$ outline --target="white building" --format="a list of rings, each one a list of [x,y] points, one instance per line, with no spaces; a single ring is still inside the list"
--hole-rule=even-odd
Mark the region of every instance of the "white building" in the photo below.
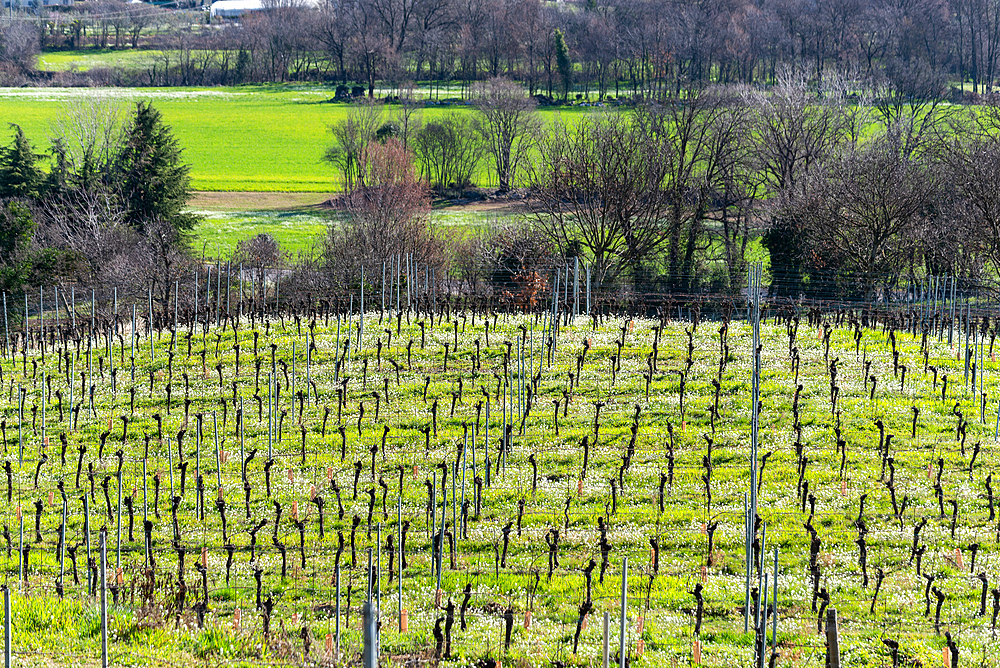
[[[237,18],[248,12],[263,10],[263,4],[262,0],[218,0],[211,4],[211,17],[230,18]]]
[[[245,13],[276,8],[296,6],[305,7],[318,7],[318,0],[217,0],[211,4],[211,17],[216,17],[232,19],[238,18]]]

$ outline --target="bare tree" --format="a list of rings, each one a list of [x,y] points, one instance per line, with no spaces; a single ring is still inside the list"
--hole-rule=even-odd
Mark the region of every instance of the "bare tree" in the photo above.
[[[68,252],[80,262],[77,268],[87,282],[94,284],[131,284],[147,262],[138,234],[128,225],[124,208],[119,198],[99,189],[78,190],[51,195],[40,202],[36,214],[40,227],[34,242],[41,247],[57,249]]]
[[[324,160],[339,169],[342,175],[345,191],[354,188],[359,179],[362,166],[361,156],[364,150],[375,137],[384,120],[384,106],[380,103],[370,100],[362,100],[352,106],[345,119],[329,127],[335,141],[324,154]]]
[[[398,136],[406,150],[410,150],[410,141],[423,125],[422,106],[416,95],[413,83],[407,82],[399,87],[398,104],[390,113],[391,121],[398,129]]]
[[[571,123],[558,124],[541,143],[539,164],[535,171],[532,187],[537,196],[532,217],[563,254],[578,244],[583,256],[592,264],[596,284],[615,280],[628,270],[637,270],[660,250],[669,238],[669,230],[662,222],[669,212],[670,198],[662,186],[668,177],[669,156],[664,142],[651,141],[643,125],[622,114],[608,113]]]
[[[260,296],[263,300],[268,268],[274,269],[286,258],[286,254],[273,236],[266,233],[260,233],[249,239],[240,240],[233,255],[233,262],[247,267],[252,274],[256,274],[256,285],[260,287]],[[256,299],[257,295],[252,296]]]
[[[323,48],[327,55],[337,66],[342,84],[346,85],[347,79],[346,57],[347,53],[349,33],[347,22],[347,13],[344,3],[325,0],[320,4],[316,20],[311,23],[313,37]]]
[[[535,112],[535,102],[517,85],[507,79],[492,79],[476,88],[474,101],[482,119],[480,127],[487,144],[487,151],[493,162],[500,190],[507,191],[512,188],[520,171],[529,157],[537,142],[541,124]]]
[[[39,52],[39,36],[38,31],[29,21],[11,21],[0,27],[0,64],[19,73],[29,72],[35,68],[35,59]]]
[[[447,68],[447,61],[441,52],[454,46],[457,23],[457,2],[453,0],[421,0],[418,5],[415,25],[406,41],[407,50],[414,64],[412,76],[414,80],[424,79],[423,65],[426,60],[431,66],[437,63],[439,72]]]
[[[158,10],[154,7],[145,3],[140,3],[134,4],[128,3],[125,11],[128,18],[128,36],[130,44],[133,49],[138,48],[138,43],[142,31],[153,24],[157,18]]]
[[[128,5],[119,5],[115,3],[117,6],[110,13],[108,20],[114,31],[114,48],[121,48],[131,25],[130,13],[127,9]]]
[[[473,175],[481,160],[484,144],[482,135],[474,120],[466,114],[453,112],[422,126],[411,143],[424,179],[440,192],[453,188],[464,188],[472,184]]]
[[[745,105],[732,103],[726,105],[713,117],[707,151],[712,157],[703,173],[710,188],[706,196],[712,199],[706,207],[706,219],[712,222],[704,226],[706,258],[725,269],[728,280],[728,290],[736,290],[744,284],[750,241],[760,233],[760,205],[764,190],[764,177],[756,167],[753,150],[751,112]]]
[[[783,214],[801,221],[809,249],[810,265],[817,279],[854,291],[853,296],[873,297],[876,289],[889,276],[898,275],[914,243],[916,229],[930,202],[934,187],[928,171],[903,150],[904,140],[899,134],[889,132],[858,147],[847,147],[841,155],[831,160],[784,192],[780,204]]]
[[[107,48],[112,28],[112,19],[120,10],[120,4],[111,0],[89,0],[85,6],[89,13],[90,33],[94,46],[102,49]]]
[[[375,84],[389,68],[389,63],[398,56],[395,34],[386,34],[384,30],[385,22],[377,13],[370,8],[367,2],[359,1],[348,3],[345,20],[349,28],[348,32],[347,49],[355,68],[368,84],[368,97],[374,98]]]
[[[875,117],[886,130],[899,135],[902,141],[901,149],[908,155],[924,148],[933,139],[938,129],[946,126],[946,122],[952,108],[943,104],[943,96],[946,89],[946,75],[930,67],[926,62],[914,59],[909,61],[892,60],[887,65],[885,73],[873,83]]]
[[[692,289],[695,280],[697,255],[709,247],[705,235],[705,223],[710,212],[718,206],[718,196],[724,186],[722,180],[725,174],[734,175],[734,162],[746,158],[742,145],[748,134],[744,129],[748,122],[747,116],[738,98],[725,89],[702,91],[691,89],[685,94],[683,100],[665,106],[648,106],[637,111],[636,120],[649,140],[660,145],[665,170],[664,191],[670,202],[663,223],[668,235],[666,246],[668,284],[672,289],[686,291]]]
[[[162,308],[166,309],[170,303],[172,289],[178,279],[190,269],[193,260],[188,250],[182,242],[177,227],[167,220],[157,217],[144,225],[141,234],[148,260],[144,272],[153,294],[158,296]]]
[[[74,180],[70,185],[86,190],[93,190],[98,182],[110,174],[116,152],[122,144],[127,106],[120,98],[104,93],[91,93],[70,102],[52,124],[51,134],[56,162],[55,170]]]
[[[441,245],[432,235],[427,225],[430,201],[426,188],[416,177],[410,156],[398,140],[391,138],[382,143],[370,141],[360,156],[357,179],[343,199],[344,220],[331,226],[325,242],[324,254],[331,277],[336,281],[341,277],[355,281],[365,265],[371,270],[400,254],[411,253],[415,261],[425,264],[440,264]]]
[[[766,198],[795,187],[796,183],[818,165],[850,136],[850,125],[844,115],[845,99],[836,95],[823,96],[811,93],[807,81],[800,75],[786,70],[779,75],[779,83],[770,91],[748,91],[744,99],[751,109],[753,126],[751,135],[757,168],[764,178]],[[802,286],[804,251],[802,232],[795,218],[778,215],[776,210],[771,217],[763,241],[770,254],[774,289],[780,294],[796,294]]]
[[[73,277],[89,284],[123,286],[124,290],[144,291],[149,285],[161,306],[169,304],[174,283],[191,262],[175,226],[160,217],[146,222],[140,231],[129,223],[126,210],[116,193],[103,189],[74,189],[50,194],[38,201],[35,213],[39,226],[33,243],[40,249],[50,249],[60,252],[63,260],[70,260]]]
[[[760,168],[766,176],[771,192],[778,192],[790,186],[835,149],[845,137],[846,126],[843,109],[845,101],[842,97],[811,94],[806,78],[787,70],[780,75],[779,84],[769,91],[751,90],[745,94],[746,102],[754,112],[756,148]]]
[[[1000,100],[991,96],[985,105],[954,118],[950,140],[942,144],[935,152],[938,162],[943,168],[942,181],[948,184],[942,204],[951,202],[953,215],[947,222],[946,229],[936,230],[936,238],[947,235],[952,242],[949,247],[936,253],[928,252],[928,269],[959,276],[962,267],[954,266],[962,255],[975,255],[988,267],[991,274],[996,275],[1000,272],[1000,134]]]

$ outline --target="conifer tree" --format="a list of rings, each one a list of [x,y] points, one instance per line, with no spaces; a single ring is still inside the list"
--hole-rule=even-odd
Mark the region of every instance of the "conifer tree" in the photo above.
[[[168,222],[180,233],[191,230],[196,220],[194,216],[184,213],[183,209],[189,196],[189,166],[181,161],[182,151],[170,128],[163,123],[160,112],[146,102],[138,102],[135,115],[126,129],[124,145],[117,157],[115,171],[127,213],[127,219],[132,226],[140,230],[156,220]]]
[[[563,99],[567,100],[572,81],[572,62],[570,58],[569,50],[562,32],[559,28],[554,29],[555,52],[558,70],[563,83]]]
[[[11,124],[10,126],[14,131],[14,141],[8,146],[0,150],[0,198],[36,198],[43,179],[42,173],[36,165],[38,157],[19,125]]]

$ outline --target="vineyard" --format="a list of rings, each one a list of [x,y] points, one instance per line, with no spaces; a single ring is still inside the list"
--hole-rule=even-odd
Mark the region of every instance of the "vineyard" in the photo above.
[[[360,665],[366,608],[377,612],[367,630],[382,665],[568,666],[824,665],[834,608],[840,666],[994,665],[1000,594],[999,533],[991,473],[1000,459],[996,444],[995,320],[975,308],[926,302],[852,309],[775,308],[747,299],[630,313],[616,310],[574,288],[519,309],[444,294],[420,281],[358,286],[356,293],[323,300],[208,273],[177,287],[164,302],[80,289],[6,295],[0,368],[4,504],[0,548],[14,665],[101,665],[103,627],[110,665]]]

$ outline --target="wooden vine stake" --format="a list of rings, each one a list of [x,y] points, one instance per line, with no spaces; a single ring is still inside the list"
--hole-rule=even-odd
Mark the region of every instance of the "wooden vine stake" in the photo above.
[[[826,629],[827,643],[827,664],[828,668],[840,668],[839,630],[837,613],[836,609],[831,607],[827,609]]]

